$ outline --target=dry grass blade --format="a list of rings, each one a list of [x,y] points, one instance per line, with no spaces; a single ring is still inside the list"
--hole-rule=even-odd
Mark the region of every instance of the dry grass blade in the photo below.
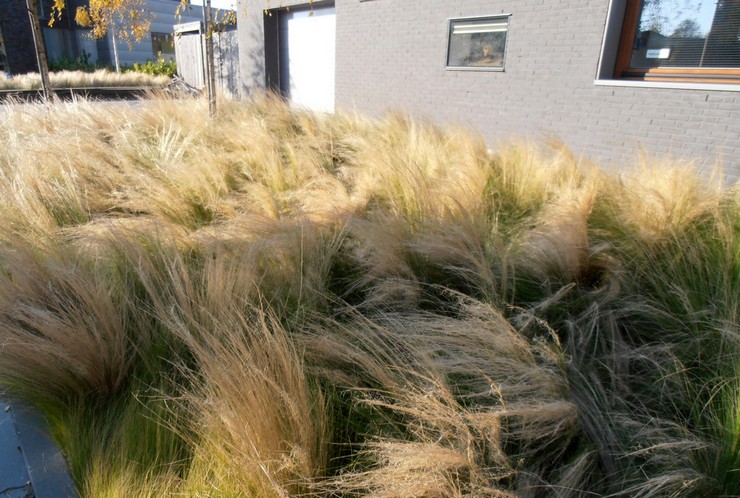
[[[194,431],[200,438],[196,444],[205,447],[214,463],[215,483],[226,482],[239,493],[281,497],[296,496],[306,492],[325,471],[328,464],[328,442],[331,436],[323,398],[320,392],[307,376],[300,356],[278,323],[255,317],[239,317],[238,311],[226,322],[218,322],[207,329],[200,329],[192,323],[179,328],[198,364],[198,372],[193,372],[194,390],[185,393],[185,401],[193,415]],[[225,469],[219,476],[218,469]]]
[[[57,404],[76,396],[84,396],[91,393],[105,397],[118,391],[128,375],[132,355],[126,328],[125,315],[113,296],[105,275],[76,260],[63,247],[51,245],[47,250],[53,253],[36,253],[27,247],[3,248],[2,259],[6,279],[0,290],[0,375],[4,384],[16,387],[19,392],[37,402]]]

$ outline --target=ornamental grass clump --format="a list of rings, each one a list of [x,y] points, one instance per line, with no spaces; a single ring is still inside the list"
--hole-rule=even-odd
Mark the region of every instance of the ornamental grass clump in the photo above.
[[[739,330],[740,262],[740,198],[735,187],[703,179],[687,166],[637,158],[635,168],[610,173],[579,158],[562,145],[498,144],[492,152],[476,134],[394,113],[376,120],[353,114],[317,115],[294,109],[270,96],[247,103],[222,101],[218,117],[209,120],[205,101],[159,98],[128,107],[80,102],[0,109],[0,351],[0,385],[5,393],[34,402],[45,414],[82,496],[731,496],[740,494]]]
[[[365,432],[356,465],[323,484],[341,494],[368,494],[375,496],[510,496],[516,489],[528,489],[527,472],[539,472],[542,479],[549,479],[573,463],[562,453],[580,434],[577,408],[567,401],[567,382],[563,374],[559,347],[556,340],[529,341],[490,305],[457,296],[460,316],[455,318],[417,312],[379,312],[372,321],[349,309],[342,322],[321,320],[301,333],[318,378],[325,378],[339,398],[350,398]]]
[[[92,72],[82,71],[70,71],[66,70],[50,72],[49,76],[51,87],[55,89],[114,87],[162,87],[170,83],[170,77],[161,75],[154,75],[141,72],[128,72],[118,73],[103,69],[99,69]],[[0,77],[0,90],[41,90],[41,79],[39,73],[31,73],[13,76],[8,76],[1,72]]]

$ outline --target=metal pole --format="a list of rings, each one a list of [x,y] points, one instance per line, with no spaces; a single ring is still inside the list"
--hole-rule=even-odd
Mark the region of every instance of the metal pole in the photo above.
[[[38,5],[37,0],[26,0],[26,5],[30,20],[37,58],[37,62],[41,81],[42,89],[45,100],[49,100],[51,96],[51,86],[48,71],[48,66],[45,48],[41,32],[38,15]]]

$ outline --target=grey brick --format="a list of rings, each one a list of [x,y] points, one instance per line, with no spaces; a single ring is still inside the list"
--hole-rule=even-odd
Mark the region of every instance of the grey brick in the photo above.
[[[378,116],[388,109],[405,109],[441,122],[460,122],[475,125],[489,144],[515,135],[539,140],[544,133],[557,134],[579,155],[607,164],[631,164],[641,150],[658,155],[681,150],[681,157],[695,157],[700,165],[713,163],[720,151],[729,179],[740,177],[740,92],[626,87],[596,87],[594,81],[602,42],[608,2],[601,0],[562,0],[554,3],[542,0],[384,0],[361,2],[356,0],[335,0],[337,16],[336,65],[336,104],[338,109],[357,109]],[[511,13],[505,72],[448,71],[444,67],[447,44],[447,18],[495,14]],[[259,60],[264,61],[262,10],[278,3],[265,0],[240,0],[240,10],[249,14],[239,25],[240,51],[251,55],[240,60],[245,96],[264,87],[264,73],[260,73]],[[284,0],[281,5],[297,5],[307,1]]]

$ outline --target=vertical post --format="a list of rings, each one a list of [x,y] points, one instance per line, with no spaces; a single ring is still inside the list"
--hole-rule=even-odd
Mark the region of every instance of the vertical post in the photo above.
[[[26,0],[26,5],[30,20],[36,53],[39,72],[41,79],[42,90],[45,100],[49,100],[51,96],[51,87],[48,70],[48,65],[46,55],[45,47],[42,36],[38,14],[38,5],[37,0]]]
[[[213,38],[211,0],[204,0],[202,7],[203,9],[205,46],[206,50],[206,86],[209,103],[209,111],[212,118],[216,116],[216,101],[215,74],[213,44]]]
[[[111,35],[113,48],[115,65],[116,73],[120,74],[120,67],[116,33],[117,28],[115,20],[111,14],[111,23],[110,21],[111,29],[110,28]]]
[[[714,28],[714,20],[716,19],[717,11],[720,7],[718,2],[715,3],[715,9],[714,18],[706,35],[703,46],[700,58],[699,67],[703,67],[705,57],[708,45],[709,39],[712,33],[712,29]]]
[[[206,0],[207,7],[206,8],[209,28],[208,32],[207,47],[210,53],[208,58],[210,82],[210,86],[212,90],[209,103],[209,107],[212,117],[215,117],[216,113],[216,86],[215,63],[215,57],[213,40],[214,36],[213,20],[211,4],[211,0]]]
[[[207,59],[205,51],[205,29],[204,31],[205,23],[205,4],[202,5],[203,13],[203,21],[199,23],[198,34],[199,51],[198,53],[200,66],[199,67],[202,78],[202,84],[207,88],[209,80],[207,71],[208,71]]]
[[[207,25],[207,21],[205,0],[202,0],[201,6],[202,12],[202,20],[200,33],[201,37],[201,46],[203,57],[203,63],[204,83],[209,100],[210,98],[210,80],[208,72],[209,65],[208,64],[207,46],[206,42],[208,29]]]

